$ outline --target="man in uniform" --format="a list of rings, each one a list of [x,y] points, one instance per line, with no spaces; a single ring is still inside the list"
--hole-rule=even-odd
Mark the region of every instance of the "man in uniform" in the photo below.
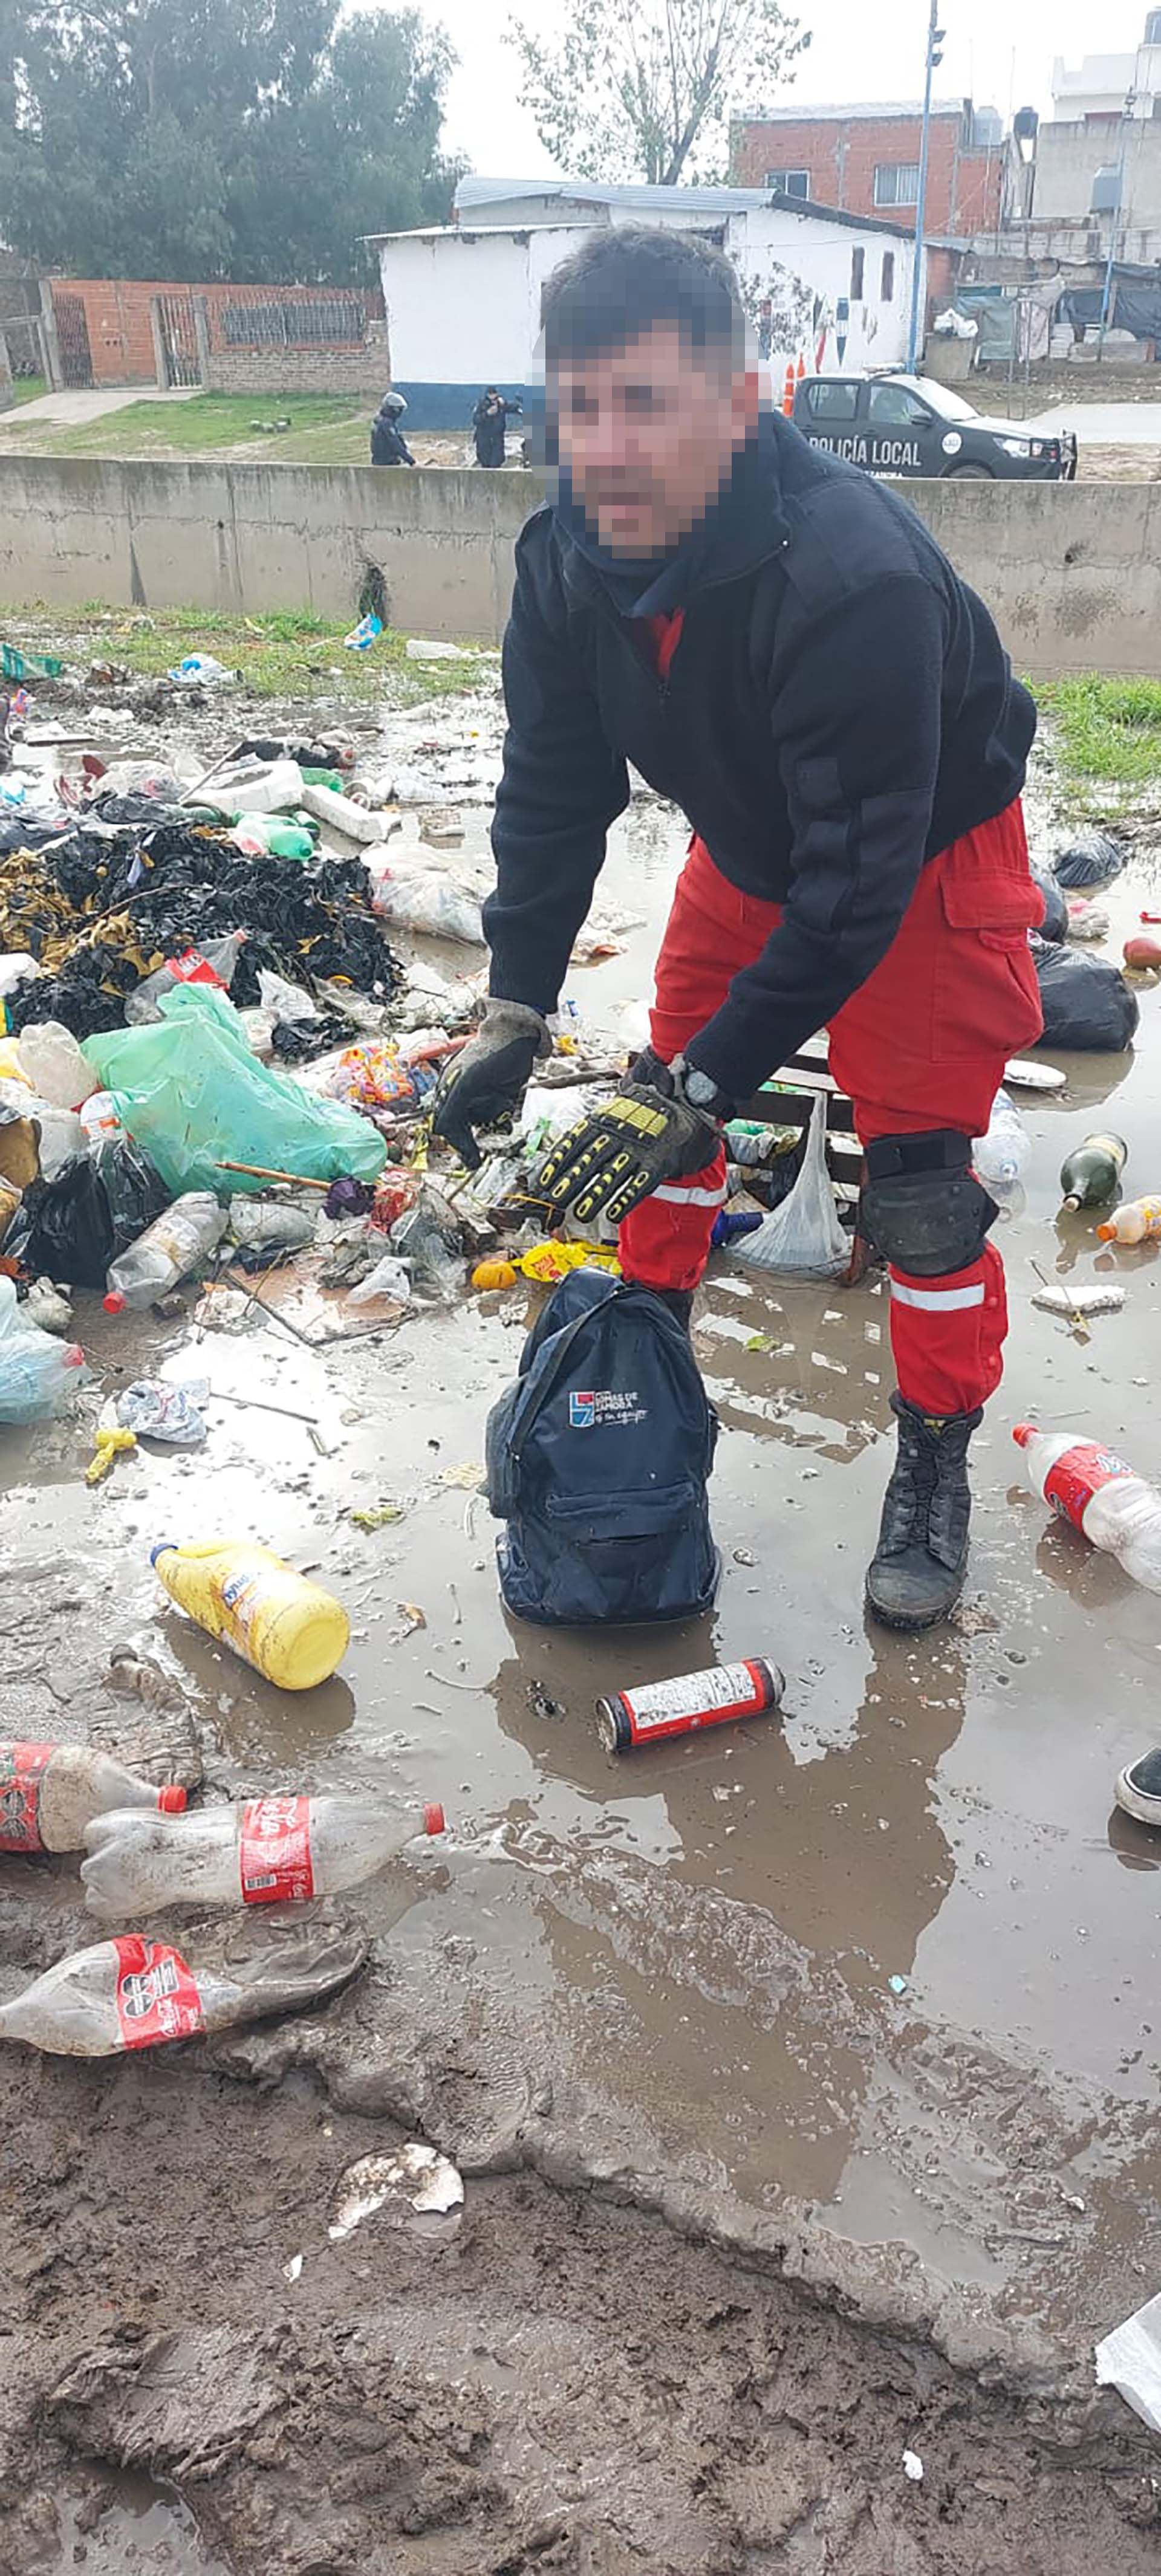
[[[1039,1035],[1041,1009],[1026,933],[1043,915],[1029,867],[1019,799],[1036,718],[985,610],[910,510],[868,476],[815,450],[761,398],[730,263],[693,237],[638,227],[595,233],[547,282],[544,297],[547,420],[556,494],[522,530],[503,666],[509,724],[493,831],[498,883],[485,908],[492,994],[481,1030],[443,1080],[435,1128],[471,1160],[476,1129],[515,1109],[538,1056],[604,855],[607,828],[628,802],[627,761],[687,815],[693,832],[658,961],[650,1043],[619,1096],[555,1151],[541,1184],[554,1207],[619,1222],[623,1270],[688,1311],[724,1189],[723,1123],[816,1030],[829,1029],[831,1073],[852,1099],[867,1170],[860,1225],[889,1268],[898,1447],[867,1587],[868,1607],[889,1625],[918,1630],[947,1614],[962,1587],[969,1535],[969,1439],[1000,1379],[1006,1311],[1002,1261],[988,1238],[996,1207],[972,1171],[972,1139],[985,1131],[1006,1059]]]

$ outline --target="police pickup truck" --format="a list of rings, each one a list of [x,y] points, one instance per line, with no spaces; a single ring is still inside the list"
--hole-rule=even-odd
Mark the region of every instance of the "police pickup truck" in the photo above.
[[[1071,431],[1049,435],[1033,432],[1027,425],[980,415],[959,393],[922,376],[893,372],[872,376],[820,376],[800,382],[792,413],[797,427],[815,444],[875,474],[932,478],[1072,480],[1076,475],[1077,443]]]

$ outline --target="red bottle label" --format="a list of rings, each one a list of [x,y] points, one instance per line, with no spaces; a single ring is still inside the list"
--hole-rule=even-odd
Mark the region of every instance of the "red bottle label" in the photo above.
[[[132,2050],[194,2035],[205,2026],[198,1986],[181,1955],[168,1946],[136,1936],[120,1936],[113,1941],[118,1961],[116,2004],[122,2048]]]
[[[239,1845],[241,1895],[247,1904],[308,1900],[315,1894],[310,1845],[309,1798],[301,1796],[261,1798],[243,1805]]]
[[[1045,1481],[1044,1494],[1054,1511],[1082,1531],[1084,1511],[1095,1493],[1110,1481],[1131,1476],[1135,1471],[1116,1454],[1096,1444],[1078,1443],[1062,1454],[1050,1470]]]
[[[56,1747],[50,1743],[15,1742],[4,1746],[0,1752],[0,1850],[11,1852],[42,1852],[44,1847],[39,1828],[40,1783],[47,1764]]]

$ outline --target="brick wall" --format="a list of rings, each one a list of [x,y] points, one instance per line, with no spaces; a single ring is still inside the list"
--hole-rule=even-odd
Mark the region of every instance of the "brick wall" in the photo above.
[[[224,303],[266,303],[283,291],[302,299],[331,294],[325,289],[216,284],[200,285],[169,281],[52,279],[51,292],[61,338],[66,336],[62,307],[67,299],[80,299],[84,309],[93,385],[156,384],[157,374],[152,314],[155,297],[201,297],[205,302],[212,349],[221,345],[218,317]],[[382,296],[379,290],[355,290],[369,320],[383,314]]]
[[[244,350],[210,351],[206,381],[209,390],[275,395],[282,393],[339,393],[368,394],[380,399],[390,382],[389,361],[385,341],[359,349]]]
[[[879,164],[919,164],[921,125],[917,116],[737,120],[731,130],[731,181],[738,186],[764,187],[769,172],[807,171],[811,198],[822,204],[907,225],[914,210],[875,204],[874,173]],[[928,231],[969,233],[994,228],[999,221],[1004,157],[1002,146],[986,152],[965,147],[963,118],[958,112],[936,115],[931,119],[926,221]]]

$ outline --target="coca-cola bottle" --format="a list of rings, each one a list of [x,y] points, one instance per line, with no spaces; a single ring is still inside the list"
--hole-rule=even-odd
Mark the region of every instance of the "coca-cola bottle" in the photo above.
[[[187,1800],[184,1786],[155,1787],[106,1755],[82,1745],[0,1740],[0,1851],[33,1853],[82,1849],[88,1825],[106,1810],[143,1811],[169,1817],[184,1812]]]
[[[1116,1556],[1128,1574],[1146,1588],[1161,1593],[1161,1493],[1114,1452],[1071,1433],[1045,1433],[1026,1423],[1015,1427],[1013,1437],[1022,1448],[1028,1485],[1098,1548]]]
[[[211,1906],[263,1905],[338,1893],[372,1876],[418,1835],[444,1832],[443,1808],[429,1804],[420,1816],[405,1816],[354,1798],[273,1796],[175,1818],[127,1813],[96,1817],[85,1836],[87,1857],[80,1870],[90,1908],[103,1915],[135,1917],[177,1903]]]

